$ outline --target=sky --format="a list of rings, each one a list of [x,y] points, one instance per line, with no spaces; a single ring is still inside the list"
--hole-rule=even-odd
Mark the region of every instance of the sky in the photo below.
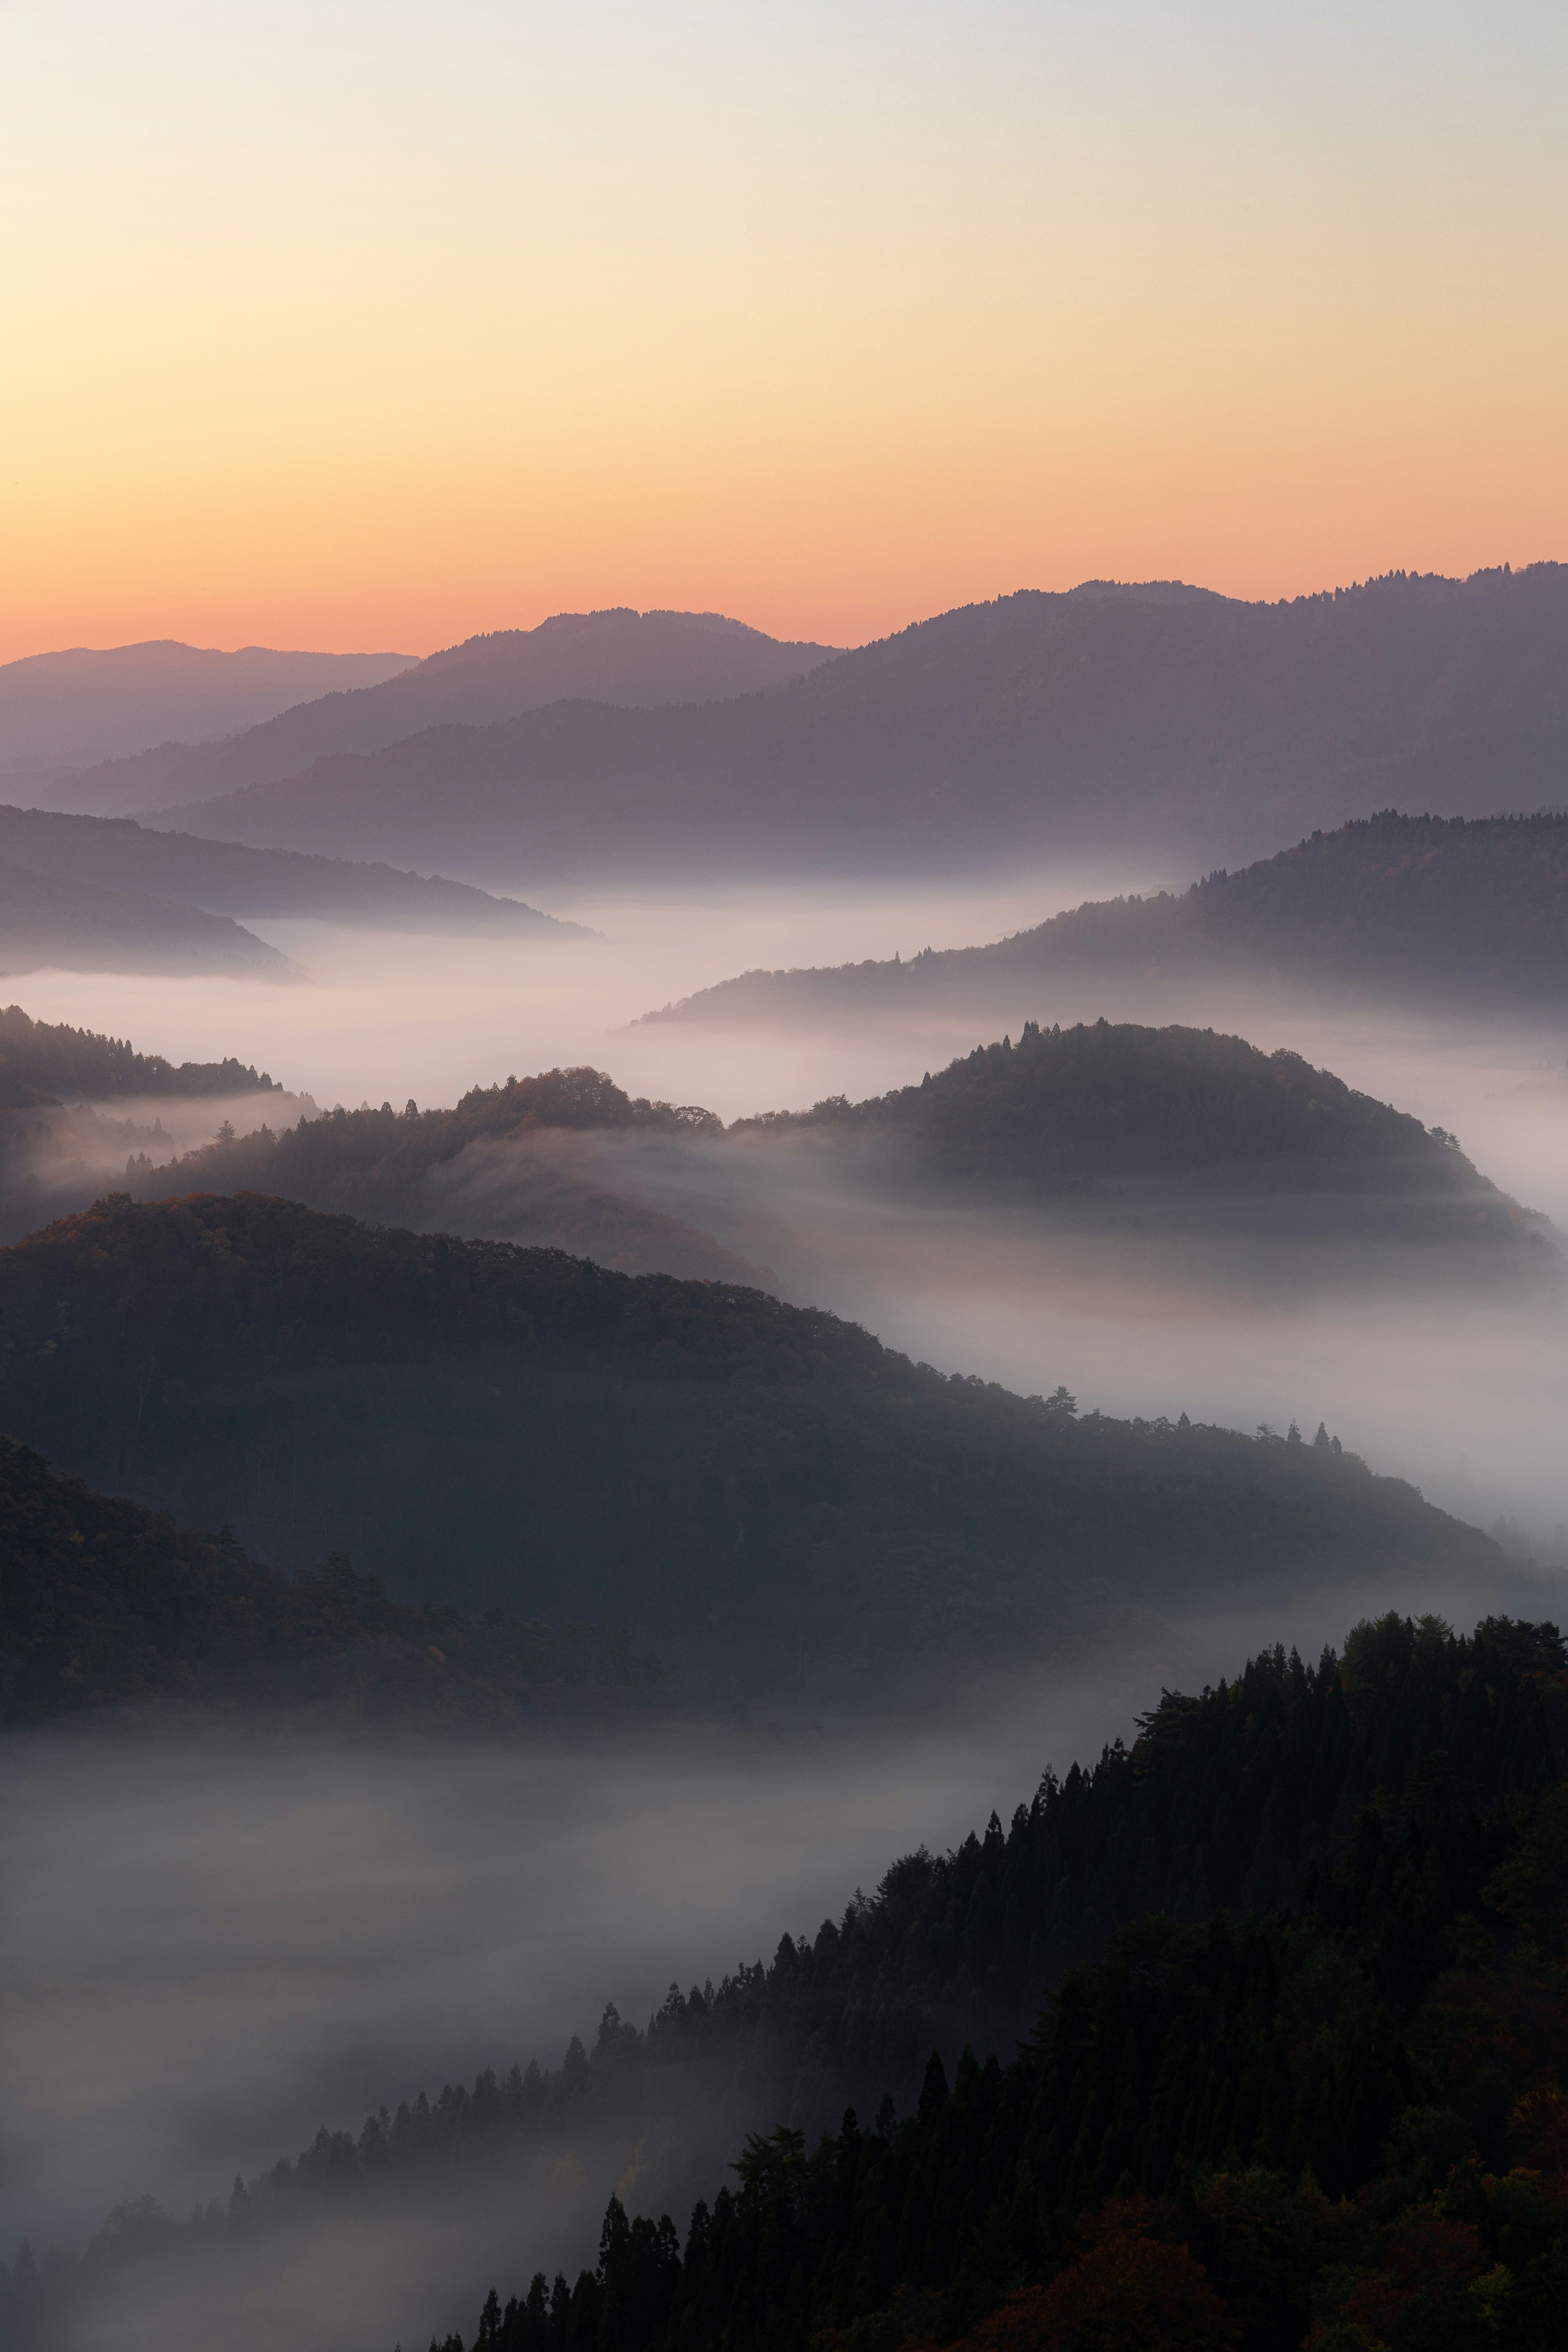
[[[1290,594],[1398,567],[1454,572],[1564,553],[1568,497],[1560,412],[1568,369],[1568,147],[1561,138],[1568,16],[1554,1],[1362,0],[1267,11],[1232,0],[797,0],[788,8],[704,0],[0,0],[0,656],[148,637],[420,653],[480,630],[616,603],[725,610],[780,635],[852,644],[973,597],[1091,577],[1184,577],[1249,597]]]

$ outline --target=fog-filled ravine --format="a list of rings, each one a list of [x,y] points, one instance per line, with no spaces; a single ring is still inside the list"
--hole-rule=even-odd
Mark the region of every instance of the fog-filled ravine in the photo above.
[[[573,1142],[573,1169],[655,1213],[685,1219],[774,1280],[787,1301],[843,1316],[917,1360],[1117,1416],[1335,1433],[1345,1447],[1535,1561],[1490,1556],[1447,1577],[1332,1575],[1300,1587],[1064,1622],[1056,1652],[1003,1679],[977,1665],[888,1694],[887,1711],[782,1693],[496,1737],[223,1713],[13,1733],[5,1740],[4,2158],[0,2251],[81,2248],[120,2201],[149,2195],[181,2217],[333,2130],[493,2068],[559,2066],[572,2034],[592,2043],[606,2002],[640,2026],[667,1992],[772,1957],[783,1933],[811,1936],[912,1847],[941,1849],[1032,1798],[1045,1766],[1092,1759],[1173,1687],[1199,1688],[1278,1641],[1310,1658],[1363,1613],[1563,1618],[1568,1326],[1556,1282],[1532,1266],[1501,1283],[1409,1250],[1329,1255],[1287,1228],[1275,1246],[1189,1221],[1152,1226],[1126,1199],[1097,1224],[1078,1204],[876,1196],[810,1148],[762,1160],[740,1136],[670,1156],[666,1139],[598,1133]],[[812,888],[562,900],[491,876],[594,936],[452,940],[258,920],[258,931],[303,969],[304,984],[37,972],[4,985],[33,1018],[105,1032],[171,1060],[254,1065],[286,1091],[118,1097],[9,1114],[53,1135],[37,1160],[42,1213],[210,1141],[343,1105],[445,1107],[517,1075],[586,1066],[636,1096],[737,1118],[885,1095],[1028,1023],[1186,1024],[1291,1053],[1457,1141],[1482,1179],[1568,1234],[1568,1017],[1333,1002],[1294,983],[1084,983],[923,1024],[713,1026],[642,1022],[647,1012],[750,968],[822,964],[992,940],[1086,899],[1190,878],[1132,860],[962,892]],[[592,2261],[608,2189],[653,2212],[711,2195],[745,2130],[771,2125],[693,2079],[666,2111],[530,2140],[500,2163],[371,2207],[311,2206],[290,2234],[126,2262],[77,2305],[67,2351],[205,2345],[345,2352],[471,2325],[482,2286]],[[509,1179],[475,1186],[473,1162],[448,1181],[453,1226],[480,1235]]]

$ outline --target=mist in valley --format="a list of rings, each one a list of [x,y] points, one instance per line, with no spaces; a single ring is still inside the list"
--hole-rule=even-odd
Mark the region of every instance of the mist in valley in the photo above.
[[[805,1714],[457,1748],[222,1731],[13,1737],[5,1773],[5,2200],[0,2247],[82,2246],[118,2200],[148,2193],[179,2215],[334,2128],[492,2066],[557,2064],[573,2032],[591,2039],[606,2001],[640,2024],[667,1991],[771,1954],[782,1931],[810,1932],[913,1845],[940,1848],[1030,1796],[1044,1768],[1093,1756],[1170,1686],[1206,1684],[1276,1639],[1312,1655],[1363,1612],[1435,1609],[1465,1627],[1490,1610],[1562,1618],[1561,1579],[1521,1566],[1465,1589],[1271,1593],[1237,1615],[1129,1620],[1117,1643],[873,1725]],[[1082,989],[948,1013],[917,1028],[641,1024],[639,1015],[750,966],[823,963],[994,939],[1086,898],[1179,879],[1129,864],[1124,871],[1047,875],[965,893],[808,889],[560,904],[600,936],[561,941],[394,940],[301,923],[262,927],[310,976],[306,988],[42,972],[13,986],[31,1015],[112,1031],[176,1060],[236,1055],[279,1076],[292,1095],[112,1106],[112,1118],[186,1150],[231,1123],[283,1125],[316,1103],[452,1104],[467,1087],[577,1062],[607,1070],[627,1091],[739,1116],[900,1087],[1026,1019],[1189,1021],[1293,1050],[1459,1139],[1481,1172],[1568,1232],[1568,1038],[1538,1019],[1456,1019],[1267,989]],[[1568,1400],[1568,1328],[1554,1283],[1505,1283],[1289,1236],[1252,1248],[1224,1232],[909,1196],[895,1202],[833,1152],[589,1134],[515,1148],[530,1181],[546,1161],[697,1225],[776,1275],[787,1297],[854,1318],[911,1356],[1036,1393],[1066,1383],[1085,1411],[1334,1431],[1347,1447],[1483,1526],[1507,1512],[1542,1559],[1568,1508],[1560,1433]],[[608,2190],[684,2221],[754,2125],[696,2086],[654,2129],[565,2142],[334,2217],[322,2206],[281,2237],[122,2266],[79,2311],[72,2344],[116,2352],[208,2344],[336,2352],[470,2326],[482,2283],[521,2292],[532,2271],[592,2262]],[[457,1230],[507,1232],[507,1146],[441,1171]],[[118,1133],[101,1159],[105,1189],[133,1147]]]
[[[0,1864],[7,1898],[3,2215],[9,2242],[79,2248],[121,2202],[149,2196],[179,2219],[312,2143],[321,2126],[356,2134],[366,2115],[516,2063],[557,2067],[573,2033],[591,2045],[606,2002],[640,2025],[667,1993],[771,1957],[782,1933],[807,1937],[913,1846],[947,1847],[1030,1798],[1045,1769],[1090,1759],[1171,1687],[1198,1688],[1279,1639],[1310,1657],[1367,1612],[1436,1610],[1461,1626],[1489,1612],[1561,1612],[1562,1579],[1506,1572],[1453,1589],[1302,1592],[1218,1617],[1129,1620],[1116,1641],[1027,1673],[974,1680],[919,1717],[862,1723],[819,1715],[516,1742],[400,1745],[216,1728],[173,1737],[134,1725],[9,1740]],[[314,2197],[264,2230],[122,2254],[74,2302],[66,2343],[85,2352],[195,2352],[218,2331],[233,2351],[355,2352],[469,2326],[484,2283],[521,2293],[533,2271],[592,2265],[608,2193],[685,2226],[691,2202],[719,2187],[746,2130],[771,2126],[700,2067],[680,2067],[658,2105],[406,2176],[352,2197]]]

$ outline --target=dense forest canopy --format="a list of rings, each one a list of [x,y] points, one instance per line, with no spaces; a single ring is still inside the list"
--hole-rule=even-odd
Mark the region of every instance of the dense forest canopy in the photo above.
[[[644,1016],[650,1021],[793,1019],[928,1012],[986,1002],[1022,984],[1042,988],[1079,977],[1169,980],[1206,973],[1263,971],[1302,977],[1330,990],[1343,984],[1442,997],[1561,999],[1568,990],[1568,814],[1482,818],[1410,816],[1390,810],[1310,838],[1235,873],[1215,871],[1184,893],[1094,902],[990,945],[832,968],[749,972]]]
[[[0,1011],[0,1109],[49,1106],[66,1099],[92,1102],[121,1098],[233,1096],[281,1090],[268,1074],[231,1057],[220,1063],[171,1063],[163,1055],[140,1054],[129,1042],[66,1024],[33,1021],[20,1006],[13,1004]]]
[[[380,750],[313,756],[287,775],[169,812],[170,819],[216,837],[430,864],[499,858],[540,877],[970,870],[1080,847],[1121,851],[1130,837],[1211,861],[1252,856],[1297,829],[1338,824],[1388,798],[1387,770],[1414,751],[1469,740],[1474,757],[1445,786],[1467,814],[1520,804],[1485,746],[1498,733],[1563,736],[1568,568],[1549,563],[1458,581],[1398,574],[1335,593],[1258,604],[1163,585],[1091,583],[1066,595],[1028,591],[941,614],[765,691],[722,702],[637,711],[568,700],[491,725],[433,724]],[[411,691],[405,678],[373,691],[388,700]]]
[[[653,1669],[615,1629],[580,1624],[530,1624],[493,1611],[479,1623],[447,1609],[399,1607],[341,1555],[289,1578],[249,1559],[226,1528],[216,1537],[178,1528],[170,1517],[52,1474],[39,1456],[0,1437],[0,1729],[125,1705],[164,1710],[309,1706],[330,1717],[499,1728],[556,1715],[564,1706],[639,1704],[658,1688]]]
[[[980,1660],[1036,1655],[1126,1606],[1184,1609],[1373,1573],[1491,1576],[1503,1558],[1490,1540],[1332,1450],[1209,1427],[1077,1417],[1065,1388],[1042,1400],[911,1363],[834,1316],[730,1285],[615,1275],[560,1254],[373,1229],[272,1199],[244,1195],[138,1205],[119,1195],[0,1253],[0,1424],[73,1473],[202,1525],[233,1524],[250,1550],[291,1568],[342,1549],[401,1597],[624,1623],[687,1692],[895,1688],[903,1666],[952,1675]]]

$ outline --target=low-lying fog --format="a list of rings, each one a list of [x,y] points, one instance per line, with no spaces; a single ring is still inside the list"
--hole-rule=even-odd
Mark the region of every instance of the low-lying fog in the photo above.
[[[149,2189],[177,2211],[334,2126],[489,2063],[557,2062],[571,2031],[591,2036],[605,2000],[641,2022],[671,1979],[703,1979],[815,1925],[914,1843],[943,1843],[1029,1794],[1044,1764],[1093,1753],[1169,1683],[1212,1680],[1263,1641],[1338,1639],[1357,1609],[1306,1594],[1261,1622],[1188,1626],[954,1717],[859,1738],[841,1726],[795,1724],[500,1753],[40,1738],[9,1742],[1,1874],[6,1917],[1,2254],[22,2234],[79,2245],[116,2200]],[[844,1033],[631,1024],[644,1012],[750,967],[828,962],[992,940],[1086,898],[1185,877],[1129,867],[948,895],[816,889],[552,906],[605,936],[562,944],[377,938],[304,924],[259,927],[310,972],[312,986],[40,973],[6,984],[31,1015],[106,1030],[176,1060],[240,1055],[325,1103],[451,1103],[468,1087],[561,1064],[592,1062],[632,1090],[738,1115],[901,1085],[1026,1017],[1184,1019],[1285,1045],[1458,1137],[1481,1171],[1568,1233],[1568,1024],[1416,1017],[1251,991],[1187,997],[1082,990],[923,1025]],[[982,1216],[868,1218],[806,1189],[795,1202],[791,1292],[854,1316],[912,1355],[1037,1391],[1066,1381],[1087,1409],[1316,1426],[1481,1523],[1513,1512],[1541,1549],[1567,1512],[1568,1348],[1561,1308],[1449,1289],[1258,1288],[1180,1253],[1110,1252]],[[80,2338],[100,2347],[381,2347],[471,2324],[489,2276],[510,2292],[536,2267],[591,2260],[605,2197],[631,2159],[624,2149],[567,2149],[531,2187],[310,2240],[213,2307],[149,2274]],[[181,1143],[289,1112],[277,1097],[178,1107]],[[1364,1606],[1436,1607],[1467,1623],[1499,1596],[1383,1590]],[[1562,1615],[1560,1585],[1520,1577],[1509,1600],[1522,1613]],[[663,2195],[656,2168],[632,2188],[641,2203]]]
[[[531,1748],[393,1749],[237,1735],[163,1739],[39,1736],[9,1742],[0,1861],[6,1900],[1,2242],[79,2244],[119,2199],[149,2191],[177,2214],[310,2142],[321,2124],[357,2130],[366,2112],[514,2060],[556,2065],[573,2031],[591,2042],[606,2000],[640,2025],[675,1979],[684,1986],[773,1953],[781,1932],[808,1933],[917,1843],[941,1848],[1031,1796],[1044,1766],[1092,1756],[1171,1685],[1197,1687],[1279,1637],[1313,1655],[1366,1608],[1436,1606],[1463,1624],[1499,1603],[1541,1614],[1558,1589],[1524,1579],[1504,1589],[1301,1597],[1262,1619],[1144,1628],[1116,1654],[972,1695],[948,1719],[862,1733],[831,1723],[577,1739]],[[263,2263],[119,2272],[70,2341],[117,2352],[191,2352],[219,2339],[228,2352],[357,2352],[470,2326],[486,2284],[523,2289],[533,2269],[593,2261],[605,2199],[619,2180],[636,2205],[678,2207],[718,2185],[736,2138],[731,2119],[685,2117],[682,2137],[659,2148],[576,2141],[500,2168],[487,2189],[423,2174],[394,2212],[268,2237]]]

